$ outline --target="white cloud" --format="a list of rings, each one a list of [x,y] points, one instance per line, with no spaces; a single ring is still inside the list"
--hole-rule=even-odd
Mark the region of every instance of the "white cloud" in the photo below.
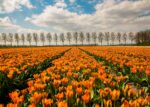
[[[34,8],[34,7],[29,0],[21,0],[21,5],[23,5],[27,7],[28,8]]]
[[[58,0],[55,2],[57,3],[52,6],[47,6],[43,11],[41,14],[33,15],[31,17],[27,17],[25,20],[30,22],[37,26],[43,27],[43,29],[50,29],[55,32],[77,31],[93,32],[106,31],[113,31],[117,32],[120,31],[124,32],[133,31],[137,31],[145,29],[150,28],[150,16],[144,16],[149,13],[150,13],[150,0],[146,0],[130,1],[126,0],[121,2],[119,2],[115,0],[105,0],[104,2],[100,3],[95,6],[96,11],[92,14],[78,14],[74,12],[70,12],[67,8],[66,9],[67,5],[63,5],[64,1],[65,0]]]
[[[70,0],[68,1],[72,4],[75,3],[76,0]]]
[[[8,32],[6,33],[11,32],[16,33],[14,32],[22,33],[26,33],[31,32],[29,33],[38,32],[47,32],[43,30],[36,30],[32,29],[24,28],[18,25],[14,24],[12,20],[8,17],[3,17],[5,18],[0,18],[0,32]]]
[[[28,21],[38,26],[43,26],[43,27],[52,29],[55,31],[60,31],[58,32],[67,31],[114,31],[136,31],[140,30],[145,29],[148,27],[150,27],[150,17],[148,16],[143,16],[143,17],[140,15],[147,14],[149,11],[150,13],[150,0],[130,1],[117,2],[114,0],[105,0],[104,2],[95,6],[96,12],[92,14],[80,14],[80,15],[76,13],[68,11],[67,9],[59,8],[55,6],[47,6],[42,13],[38,15],[34,15],[30,18],[28,18]],[[140,27],[136,27],[139,25],[140,25]]]
[[[150,13],[150,2],[149,0],[131,1],[126,0],[126,1],[121,2],[117,2],[113,0],[107,0],[101,4],[98,4],[96,7],[96,12],[95,14],[98,18],[99,16],[101,21],[102,20],[104,24],[110,26],[111,30],[120,31],[136,31],[140,30],[147,29],[148,25],[150,28],[150,22],[146,20],[142,20],[140,24],[140,27],[137,27],[140,19],[143,17],[147,17],[148,20],[150,17],[146,16],[141,16],[148,13]]]
[[[68,31],[70,30],[71,31],[80,29],[85,21],[88,15],[84,15],[80,16],[76,13],[72,13],[65,9],[54,7],[56,6],[48,6],[43,12],[43,13],[39,15],[35,15],[31,17],[33,18],[26,18],[26,20],[30,21],[36,25],[39,26],[47,27],[51,27],[56,31],[63,31],[68,30]],[[44,20],[41,20],[42,19]],[[77,26],[74,26],[75,25]]]
[[[56,2],[54,6],[56,6],[58,8],[66,8],[67,6],[67,5],[64,0],[56,0]]]
[[[8,13],[12,12],[16,10],[21,10],[21,6],[24,6],[30,9],[35,7],[29,2],[31,1],[28,0],[1,0],[0,7],[0,13]]]
[[[0,18],[0,27],[7,29],[12,28],[17,28],[17,26],[13,24],[9,17],[3,17],[5,18]]]

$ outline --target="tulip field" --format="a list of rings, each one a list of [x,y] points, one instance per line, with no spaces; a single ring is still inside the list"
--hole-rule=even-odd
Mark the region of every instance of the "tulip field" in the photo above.
[[[150,107],[150,47],[146,47],[110,46],[86,46],[80,47],[47,47],[25,48],[12,48],[0,49],[0,107]]]

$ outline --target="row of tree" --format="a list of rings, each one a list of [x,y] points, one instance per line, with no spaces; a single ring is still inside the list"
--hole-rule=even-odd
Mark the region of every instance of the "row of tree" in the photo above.
[[[114,45],[114,42],[118,41],[118,44],[127,44],[127,40],[129,44],[129,40],[131,44],[135,43],[136,38],[135,40],[136,35],[133,33],[132,32],[128,33],[121,33],[107,32],[101,33],[103,32],[98,33],[92,32],[94,33],[87,33],[79,32],[81,33],[76,32],[72,33],[69,32],[65,34],[64,33],[56,34],[56,33],[52,35],[51,33],[39,33],[41,34],[33,33],[22,34],[14,33],[16,34],[11,33],[5,34],[7,33],[1,33],[0,36],[1,34],[0,39],[2,43],[3,41],[3,45],[7,45],[7,43],[11,44],[11,46],[13,42],[16,42],[17,46],[21,43],[23,46],[28,44],[25,43],[27,43],[31,46],[33,42],[34,42],[37,47],[38,43],[38,42],[42,43],[44,47],[46,41],[50,43],[49,44],[50,46],[52,41],[54,41],[56,44],[57,46],[58,42],[62,42],[62,45],[64,45],[64,42],[68,42],[70,46],[71,41],[74,40],[76,45],[80,42],[80,45],[84,45],[84,44],[86,40],[86,44],[92,45],[96,45],[99,44],[103,45],[104,41],[107,45]]]
[[[150,45],[150,30],[145,30],[147,31],[142,31],[137,33],[135,40],[137,44],[142,45]]]

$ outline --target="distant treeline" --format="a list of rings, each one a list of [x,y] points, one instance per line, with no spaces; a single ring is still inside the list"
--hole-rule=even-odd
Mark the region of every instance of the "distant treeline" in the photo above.
[[[21,34],[15,33],[1,33],[0,36],[0,45],[3,46],[7,47],[7,46],[39,46],[39,44],[42,44],[42,46],[52,46],[63,45],[61,46],[70,45],[150,45],[150,30],[145,30],[147,31],[142,31],[135,33],[131,32],[127,33],[123,33],[117,32],[118,33],[110,32],[103,32],[95,33],[97,32],[90,33],[76,32],[72,33],[70,32],[66,33],[62,33],[58,34],[56,33],[52,35],[51,33],[38,33],[40,34],[34,33]],[[17,43],[14,45],[13,44],[13,43]]]
[[[137,45],[150,45],[150,30],[145,30],[147,31],[141,31],[136,34],[136,36],[135,40]]]

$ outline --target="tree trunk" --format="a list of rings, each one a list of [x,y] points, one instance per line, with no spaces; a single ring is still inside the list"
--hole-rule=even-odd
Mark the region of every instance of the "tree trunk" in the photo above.
[[[5,41],[5,47],[6,45],[6,39]]]
[[[77,39],[76,41],[76,47],[77,45]]]

